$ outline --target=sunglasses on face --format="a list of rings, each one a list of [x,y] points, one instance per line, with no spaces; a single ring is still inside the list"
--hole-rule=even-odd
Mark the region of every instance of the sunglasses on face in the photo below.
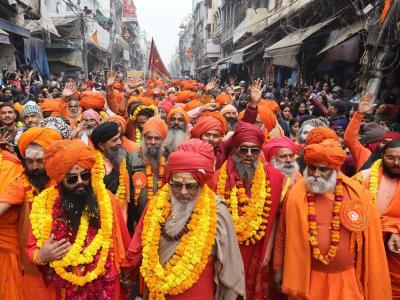
[[[75,175],[67,175],[67,176],[66,180],[68,184],[72,185],[77,183],[79,178],[80,177],[82,181],[86,181],[90,179],[91,175],[92,174],[88,171],[84,171],[78,175],[74,174]]]
[[[199,184],[195,183],[184,184],[184,183],[173,181],[172,182],[171,180],[170,185],[173,189],[181,191],[184,187],[187,191],[192,192],[196,192],[200,188]]]
[[[258,148],[241,147],[240,147],[238,150],[239,153],[243,155],[245,155],[249,153],[249,150],[252,155],[259,155],[260,153],[260,149]]]

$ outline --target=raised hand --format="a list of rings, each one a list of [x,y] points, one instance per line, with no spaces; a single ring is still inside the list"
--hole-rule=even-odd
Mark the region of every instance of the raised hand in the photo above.
[[[62,97],[65,98],[69,97],[73,95],[77,88],[75,83],[73,82],[67,82],[62,93]]]
[[[108,88],[112,88],[116,80],[116,76],[114,71],[111,71],[108,76],[107,81],[107,86]]]
[[[253,105],[257,105],[262,96],[262,94],[265,89],[265,87],[263,87],[263,83],[262,79],[259,78],[254,81],[249,89],[250,93],[250,103]]]
[[[370,92],[367,92],[361,97],[358,108],[358,113],[363,114],[365,114],[372,109],[374,99],[374,95]]]
[[[11,142],[12,140],[12,139],[11,135],[7,132],[6,132],[2,135],[0,135],[0,147],[12,153],[14,153],[14,148]]]
[[[209,81],[205,87],[205,92],[209,92],[213,90],[218,84],[220,80],[217,77],[213,77],[210,82]]]

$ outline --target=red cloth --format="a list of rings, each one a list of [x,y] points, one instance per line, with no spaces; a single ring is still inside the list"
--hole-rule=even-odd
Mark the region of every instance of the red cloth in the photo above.
[[[214,172],[215,156],[213,147],[209,143],[196,139],[190,139],[190,140],[182,142],[175,152],[170,155],[168,159],[167,172],[166,171],[168,181],[173,173],[188,172],[193,175],[200,185],[203,185],[211,177]]]
[[[338,171],[344,162],[346,157],[346,153],[342,149],[340,143],[335,140],[329,139],[325,140],[318,144],[312,144],[305,147],[304,152],[304,159],[307,164],[314,163],[327,165],[332,168]]]
[[[82,109],[93,109],[99,111],[103,110],[105,103],[105,102],[104,98],[102,94],[98,92],[94,92],[86,91],[81,94],[80,105]]]
[[[295,155],[296,151],[296,146],[294,142],[292,140],[285,136],[280,136],[271,140],[263,147],[263,151],[266,159],[269,163],[271,159],[276,153],[278,151],[282,148],[287,148],[291,150]]]
[[[211,130],[215,130],[219,131],[222,136],[225,132],[225,128],[221,122],[215,118],[210,116],[201,116],[197,121],[195,125],[191,131],[191,137],[193,138],[197,138],[199,139],[202,135]]]
[[[160,102],[158,106],[159,108],[163,108],[167,113],[168,114],[171,110],[173,106],[172,100],[171,103],[169,100],[165,100],[165,101]],[[170,96],[167,98],[170,98],[171,94]]]
[[[400,133],[396,132],[389,132],[385,133],[381,140],[382,142],[385,139],[400,140]]]
[[[264,142],[264,135],[260,128],[257,126],[253,124],[248,123],[241,121],[239,121],[234,131],[234,133],[232,137],[232,144],[234,149],[244,142],[253,143],[257,145],[261,148]]]

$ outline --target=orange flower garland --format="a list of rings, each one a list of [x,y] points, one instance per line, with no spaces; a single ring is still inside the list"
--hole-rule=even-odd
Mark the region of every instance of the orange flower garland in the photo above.
[[[28,178],[26,174],[24,172],[23,178],[24,192],[25,190],[26,197],[25,197],[27,202],[32,203],[34,197],[38,194],[38,190],[30,183]]]
[[[242,182],[237,182],[235,186],[230,191],[226,191],[226,183],[228,179],[227,168],[227,162],[225,162],[221,169],[220,175],[217,184],[217,194],[224,197],[225,201],[228,205],[232,216],[239,244],[249,245],[254,244],[265,236],[265,232],[269,221],[270,212],[272,203],[271,198],[271,192],[270,181],[267,179],[262,162],[258,161],[257,167],[251,187],[251,196],[247,197],[245,189]]]
[[[340,231],[341,227],[340,216],[341,205],[343,200],[343,185],[342,181],[338,178],[336,187],[335,198],[331,223],[331,239],[329,249],[327,254],[323,255],[318,245],[318,233],[316,213],[315,202],[315,194],[311,193],[307,193],[308,214],[309,230],[310,237],[309,239],[312,249],[313,257],[317,260],[326,265],[328,265],[335,258],[340,239]]]
[[[217,205],[215,199],[215,195],[207,185],[203,187],[197,202],[194,208],[189,222],[187,226],[188,232],[183,235],[175,251],[175,253],[165,266],[160,263],[159,250],[159,243],[161,235],[161,225],[164,224],[171,211],[171,204],[169,198],[169,186],[167,183],[149,203],[146,215],[144,216],[142,236],[143,253],[142,265],[140,271],[149,289],[149,300],[165,300],[166,295],[177,295],[182,293],[193,286],[198,280],[205,268],[215,242],[217,221]]]

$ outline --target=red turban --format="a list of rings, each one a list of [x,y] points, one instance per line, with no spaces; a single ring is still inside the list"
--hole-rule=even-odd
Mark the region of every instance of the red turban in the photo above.
[[[268,131],[269,132],[273,129],[275,128],[277,119],[276,118],[275,114],[266,106],[260,106],[259,104],[258,109],[258,113],[265,127]]]
[[[336,140],[338,141],[338,137],[336,133],[331,129],[327,127],[314,127],[309,133],[307,137],[306,144],[306,145],[317,144],[327,139],[331,139]]]
[[[190,120],[190,118],[188,114],[184,109],[180,108],[173,108],[168,114],[167,119],[167,123],[169,123],[172,116],[176,113],[178,113],[182,115],[185,120],[185,123],[188,123]]]
[[[64,140],[56,141],[49,145],[45,152],[45,167],[47,174],[50,178],[54,180],[58,183],[61,182],[74,165],[78,165],[85,169],[90,170],[93,166],[95,162],[95,158],[92,150],[85,144],[80,140],[74,139],[76,140]]]
[[[125,133],[127,125],[127,121],[121,116],[117,115],[113,115],[107,119],[107,122],[114,122],[118,123],[121,127],[122,129],[122,133]]]
[[[275,138],[274,138],[267,143],[266,144],[263,148],[263,150],[266,160],[269,162],[274,155],[281,149],[283,148],[287,148],[291,150],[295,155],[296,151],[296,147],[293,141],[287,137],[285,136],[280,136]]]
[[[316,144],[311,144],[305,147],[304,152],[304,159],[307,164],[311,164],[313,163],[326,165],[335,170],[338,171],[344,162],[346,155],[340,144],[337,140],[328,139]]]
[[[163,100],[165,101],[160,102],[158,106],[159,108],[163,108],[167,113],[168,114],[171,110],[173,106],[173,103],[167,100]]]
[[[385,133],[381,139],[382,142],[384,139],[399,140],[400,140],[400,133],[396,132],[389,132]]]
[[[171,94],[167,97],[167,101],[172,102],[170,103],[174,103],[177,102],[178,98],[175,94]]]
[[[221,123],[223,127],[222,129],[223,129],[222,133],[225,134],[227,130],[227,122],[224,116],[219,113],[220,112],[210,111],[205,111],[200,114],[200,117],[205,116],[210,116],[216,119]]]
[[[220,94],[216,97],[215,102],[216,103],[221,106],[223,105],[230,104],[232,103],[232,99],[231,96],[225,93],[222,93]]]
[[[97,92],[86,91],[81,94],[81,96],[80,105],[82,109],[93,109],[99,111],[103,110],[105,102],[103,95],[101,93]]]
[[[248,123],[241,121],[239,121],[234,131],[234,133],[232,137],[232,143],[234,148],[238,147],[241,144],[246,142],[251,143],[253,143],[257,145],[261,148],[261,147],[264,142],[264,135],[260,128],[257,126],[253,124]]]
[[[196,139],[190,139],[190,140],[182,142],[175,152],[171,153],[168,159],[167,172],[167,180],[170,180],[171,175],[175,173],[184,173],[186,172],[191,173],[198,183],[203,186],[212,175],[214,173],[215,157],[214,150],[212,146],[206,142]]]
[[[61,135],[55,130],[48,128],[30,128],[22,134],[18,140],[18,146],[21,156],[25,158],[25,152],[28,147],[31,143],[35,143],[39,145],[45,150],[53,141],[62,139]]]
[[[143,129],[143,135],[148,134],[146,133],[152,132],[156,133],[163,139],[165,139],[167,135],[168,131],[168,127],[164,120],[162,119],[157,115],[157,116],[152,117],[145,122]]]
[[[191,137],[200,139],[201,136],[207,132],[211,130],[215,130],[219,131],[223,136],[225,132],[225,129],[223,125],[220,121],[213,117],[209,116],[201,116],[197,121],[195,125],[191,131]]]

